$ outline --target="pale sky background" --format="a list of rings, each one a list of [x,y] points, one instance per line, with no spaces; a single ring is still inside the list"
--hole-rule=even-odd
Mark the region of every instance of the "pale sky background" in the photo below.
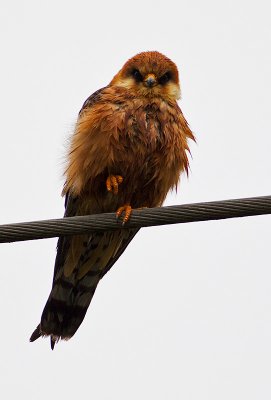
[[[271,4],[269,0],[238,0],[120,1],[66,1],[2,0],[0,6],[1,73],[0,78],[1,125],[0,172],[2,189],[0,223],[5,223],[62,217],[64,208],[61,196],[63,164],[67,140],[72,131],[81,105],[91,93],[107,84],[128,58],[143,50],[157,50],[169,56],[179,67],[182,90],[181,108],[197,138],[197,145],[192,144],[191,174],[188,180],[184,178],[177,195],[169,195],[166,205],[264,195],[270,195],[271,144],[270,90],[271,86]],[[83,398],[99,400],[178,399],[186,400],[271,399],[271,291],[270,216],[198,223],[144,229],[138,234],[119,261],[99,285],[84,322],[72,340],[60,343],[52,353],[48,338],[30,344],[28,340],[39,319],[51,286],[55,253],[56,239],[0,245],[1,274],[0,291],[1,338],[0,343],[0,398],[5,399],[66,399]]]

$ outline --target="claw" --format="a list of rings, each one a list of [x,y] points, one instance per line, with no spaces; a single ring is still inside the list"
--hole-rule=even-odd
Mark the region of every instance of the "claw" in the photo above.
[[[116,213],[116,217],[119,218],[124,212],[124,216],[122,220],[122,225],[124,225],[129,219],[132,212],[132,207],[129,205],[126,205],[119,207]]]
[[[123,177],[119,175],[109,175],[107,179],[106,180],[106,187],[109,192],[114,192],[112,193],[117,194],[118,192],[119,183],[120,185],[123,181]]]

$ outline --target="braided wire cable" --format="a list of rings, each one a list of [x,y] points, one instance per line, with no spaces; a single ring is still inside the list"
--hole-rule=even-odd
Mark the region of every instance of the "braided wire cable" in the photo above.
[[[40,239],[62,236],[89,233],[95,231],[103,231],[120,229],[133,228],[202,221],[226,219],[231,218],[253,216],[258,215],[271,214],[271,196],[256,197],[226,200],[188,204],[154,208],[145,208],[141,210],[133,210],[132,214],[128,222],[123,227],[121,219],[117,220],[115,213],[108,213],[47,220],[0,225],[0,243]]]

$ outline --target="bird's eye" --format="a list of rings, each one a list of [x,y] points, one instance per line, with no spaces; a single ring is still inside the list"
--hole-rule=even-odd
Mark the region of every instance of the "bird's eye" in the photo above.
[[[134,69],[132,72],[132,76],[134,77],[137,82],[139,82],[143,81],[143,77],[139,71],[140,70]]]
[[[171,78],[171,73],[169,72],[167,72],[161,76],[158,81],[159,83],[159,84],[163,85],[167,83]]]

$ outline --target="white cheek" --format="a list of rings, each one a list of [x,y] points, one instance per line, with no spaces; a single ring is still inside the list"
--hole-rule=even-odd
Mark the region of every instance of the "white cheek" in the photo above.
[[[181,93],[179,85],[178,85],[174,83],[169,83],[168,88],[168,92],[169,92],[171,97],[175,98],[177,100],[181,98]]]
[[[117,86],[123,87],[127,89],[132,89],[134,86],[134,79],[132,78],[127,78],[123,79],[119,79],[116,83]]]

